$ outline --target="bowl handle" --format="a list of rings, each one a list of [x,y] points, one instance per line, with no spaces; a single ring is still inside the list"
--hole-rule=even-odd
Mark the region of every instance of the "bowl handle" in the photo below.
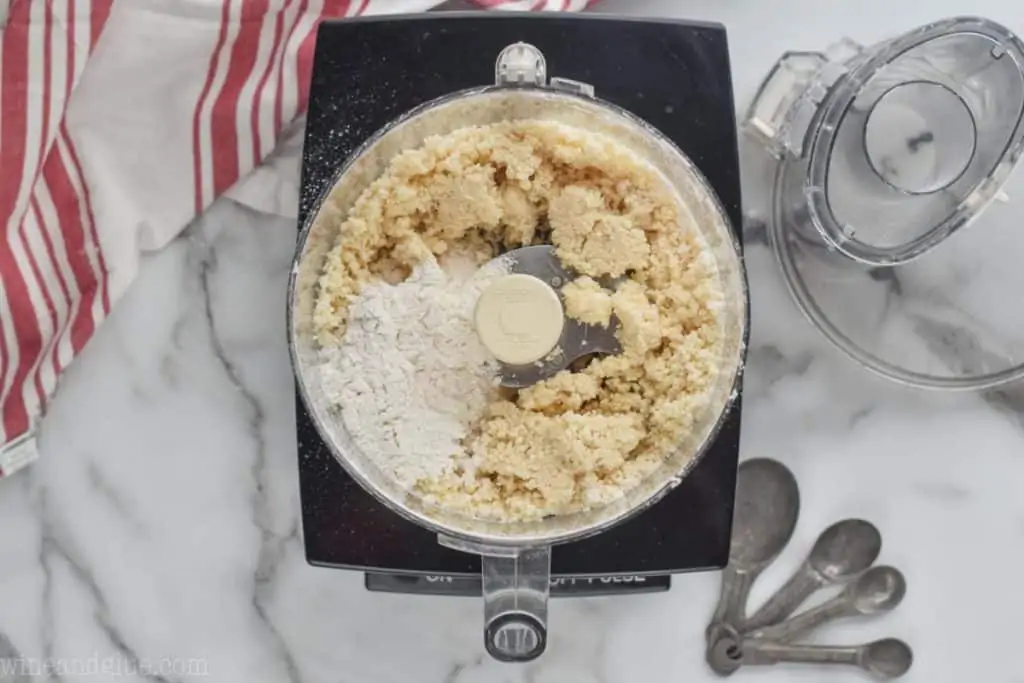
[[[536,659],[544,652],[547,642],[547,620],[550,585],[550,547],[508,548],[475,544],[440,536],[439,543],[454,549],[481,555],[483,596],[484,600],[484,636],[486,651],[496,660],[506,662],[524,662]]]

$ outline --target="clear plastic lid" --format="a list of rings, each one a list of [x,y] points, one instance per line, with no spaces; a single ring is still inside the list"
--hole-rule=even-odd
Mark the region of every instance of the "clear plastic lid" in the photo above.
[[[1019,208],[1011,202],[1024,192],[1024,177],[1017,166],[1024,143],[1024,45],[1007,29],[984,19],[958,18],[931,24],[866,49],[845,38],[822,53],[787,53],[766,79],[748,113],[744,128],[777,159],[769,235],[790,291],[807,317],[845,352],[876,372],[909,384],[946,388],[977,388],[993,386],[1024,376],[1024,313],[1005,307],[1021,280],[1018,262],[1024,250]]]

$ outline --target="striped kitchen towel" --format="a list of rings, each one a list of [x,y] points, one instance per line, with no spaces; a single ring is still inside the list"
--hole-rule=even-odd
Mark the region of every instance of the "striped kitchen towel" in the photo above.
[[[321,18],[426,11],[440,0],[0,0],[0,315],[0,478],[36,459],[35,430],[63,370],[72,362],[134,279],[143,253],[161,248],[218,197],[247,175],[272,151],[287,123],[302,113],[305,104],[317,23]],[[595,0],[473,0],[486,9],[575,11]]]

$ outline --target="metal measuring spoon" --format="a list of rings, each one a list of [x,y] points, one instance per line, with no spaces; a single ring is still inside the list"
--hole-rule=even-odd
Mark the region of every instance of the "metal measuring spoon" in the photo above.
[[[782,463],[768,459],[752,459],[744,462],[738,468],[729,562],[722,575],[720,600],[711,622],[738,626],[742,619],[748,593],[754,580],[779,554],[792,536],[799,513],[799,491],[794,475]]]
[[[855,666],[882,680],[894,679],[903,675],[912,667],[913,655],[911,648],[903,641],[896,639],[884,639],[858,646],[806,646],[790,645],[747,639],[742,643],[742,665],[771,665],[783,662],[802,663],[837,664]]]
[[[906,592],[906,580],[900,571],[890,566],[879,566],[868,569],[838,595],[830,600],[778,624],[760,629],[750,634],[752,638],[781,643],[792,642],[828,621],[846,617],[874,615],[892,610],[903,600]]]
[[[706,632],[708,664],[719,673],[726,675],[732,663],[726,658],[712,656],[717,644],[723,643],[722,649],[739,642],[739,636],[736,630],[743,618],[748,594],[754,580],[782,550],[791,538],[799,513],[799,490],[792,472],[779,462],[768,459],[751,459],[742,463],[738,469],[729,563],[722,573],[720,600]]]
[[[555,348],[542,360],[526,365],[516,365],[500,364],[500,378],[502,386],[519,389],[530,386],[550,377],[567,368],[575,361],[585,356],[594,354],[611,355],[621,353],[621,346],[615,334],[619,323],[614,317],[607,328],[582,323],[566,316],[561,336]],[[554,246],[548,245],[537,245],[512,250],[494,259],[509,263],[510,273],[531,275],[551,286],[565,305],[560,287],[575,279],[575,275],[566,269],[557,257]],[[617,281],[609,281],[613,287]]]
[[[807,558],[796,572],[743,626],[744,634],[779,622],[789,616],[811,595],[821,587],[845,581],[859,574],[872,565],[879,555],[881,547],[881,534],[874,525],[864,520],[848,519],[833,524],[820,535]]]

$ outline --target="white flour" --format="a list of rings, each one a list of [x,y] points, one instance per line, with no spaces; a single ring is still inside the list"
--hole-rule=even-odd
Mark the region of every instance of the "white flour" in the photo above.
[[[340,346],[323,348],[322,385],[328,399],[339,408],[347,429],[360,449],[386,472],[390,470],[401,484],[409,488],[421,478],[438,476],[453,469],[471,423],[479,418],[497,381],[498,366],[477,337],[473,323],[474,306],[481,293],[493,279],[507,272],[507,267],[491,265],[475,273],[464,267],[444,270],[433,260],[420,265],[406,281],[394,286],[381,281],[367,285],[350,305],[348,328]]]

